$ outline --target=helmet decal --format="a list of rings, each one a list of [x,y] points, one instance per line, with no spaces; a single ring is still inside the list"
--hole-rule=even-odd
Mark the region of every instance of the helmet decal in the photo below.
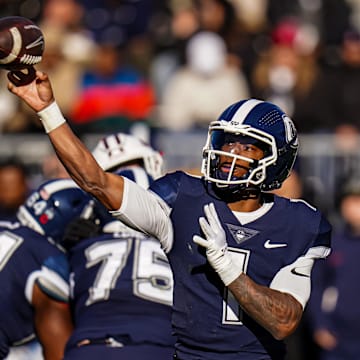
[[[297,132],[294,124],[292,120],[287,115],[283,115],[283,117],[285,128],[285,135],[287,142],[287,143],[291,143],[294,138],[296,138],[296,140],[294,144],[291,145],[294,146],[298,146]]]

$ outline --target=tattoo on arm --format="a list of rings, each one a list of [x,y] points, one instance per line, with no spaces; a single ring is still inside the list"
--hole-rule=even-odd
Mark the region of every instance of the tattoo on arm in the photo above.
[[[233,294],[245,312],[268,331],[277,339],[282,339],[291,334],[296,328],[301,318],[303,310],[301,305],[294,297],[289,294],[285,293],[257,284],[253,281],[245,274],[241,274],[234,282],[230,284],[228,288]]]

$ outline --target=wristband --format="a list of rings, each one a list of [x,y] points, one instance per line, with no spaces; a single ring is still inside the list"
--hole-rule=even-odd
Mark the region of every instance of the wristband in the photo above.
[[[40,118],[40,119],[47,134],[66,122],[66,121],[62,114],[60,109],[57,104],[55,100],[54,102],[42,110],[37,113]]]
[[[230,285],[233,281],[237,279],[243,272],[241,269],[235,267],[233,268],[224,269],[218,272],[219,276],[225,285],[226,286]]]
[[[238,267],[237,262],[233,259],[231,254],[227,251],[223,252],[207,250],[207,256],[209,261],[225,285],[226,287],[233,282],[243,272],[241,268]]]

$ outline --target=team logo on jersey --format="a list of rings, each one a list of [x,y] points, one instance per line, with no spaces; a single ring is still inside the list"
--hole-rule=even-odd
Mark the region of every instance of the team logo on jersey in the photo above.
[[[233,224],[227,224],[227,226],[229,230],[237,244],[239,244],[253,237],[259,233],[259,231],[258,231],[244,227],[232,225]]]

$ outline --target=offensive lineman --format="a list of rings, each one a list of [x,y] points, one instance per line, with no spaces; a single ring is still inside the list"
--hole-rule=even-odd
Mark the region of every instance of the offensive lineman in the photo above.
[[[171,329],[171,310],[173,291],[173,277],[168,261],[157,240],[133,230],[111,216],[101,204],[95,204],[93,216],[100,221],[101,230],[98,236],[75,240],[73,246],[68,246],[68,260],[70,265],[72,289],[71,304],[75,326],[66,348],[64,360],[91,359],[115,359],[148,360],[171,359],[175,341]],[[102,138],[92,153],[104,170],[114,172],[126,177],[145,188],[162,174],[162,158],[159,153],[133,136],[119,132]],[[79,219],[79,234],[86,225],[86,219]]]
[[[45,360],[60,360],[63,356],[65,345],[72,330],[72,322],[68,304],[69,291],[68,282],[68,268],[65,253],[53,243],[59,242],[63,235],[66,227],[73,217],[77,217],[88,204],[90,198],[70,179],[65,180],[52,180],[41,185],[29,195],[24,204],[20,206],[17,215],[17,222],[0,222],[0,282],[1,286],[0,299],[1,320],[0,325],[0,358],[4,359],[8,354],[10,347],[26,344],[36,337],[42,346],[43,355]]]

